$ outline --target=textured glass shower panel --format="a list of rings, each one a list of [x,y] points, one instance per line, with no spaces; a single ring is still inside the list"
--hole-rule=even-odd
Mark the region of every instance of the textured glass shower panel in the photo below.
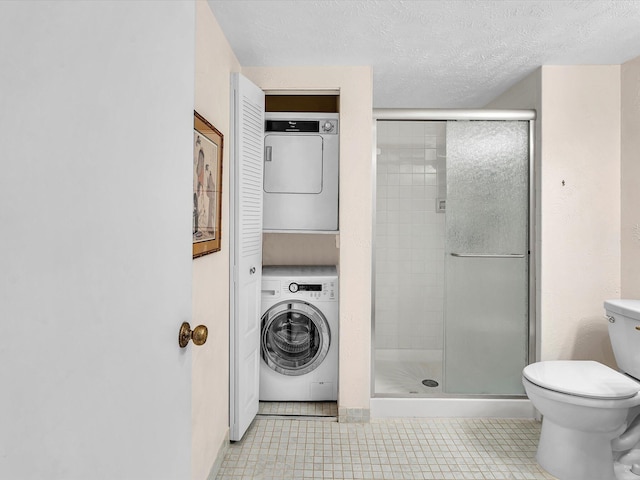
[[[507,121],[454,121],[447,124],[447,211],[445,275],[445,392],[450,393],[473,394],[522,394],[521,371],[526,364],[528,343],[528,212],[529,122]]]

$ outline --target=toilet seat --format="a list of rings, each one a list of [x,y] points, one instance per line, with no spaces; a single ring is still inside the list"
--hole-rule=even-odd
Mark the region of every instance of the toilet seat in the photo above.
[[[604,365],[594,361],[546,361],[532,364],[524,368],[523,375],[530,382],[543,388],[565,394],[596,399],[626,399],[636,396],[640,390],[640,383]]]

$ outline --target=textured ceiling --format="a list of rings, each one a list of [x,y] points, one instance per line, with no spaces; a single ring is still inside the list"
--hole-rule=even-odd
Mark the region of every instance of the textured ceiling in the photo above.
[[[483,106],[541,65],[620,64],[640,55],[640,0],[584,0],[578,1],[468,0],[207,0],[242,66],[370,65],[374,68],[374,107],[474,108]]]

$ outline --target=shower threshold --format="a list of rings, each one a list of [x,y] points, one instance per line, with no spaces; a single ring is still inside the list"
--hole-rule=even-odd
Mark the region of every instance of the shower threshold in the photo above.
[[[536,418],[536,411],[528,398],[465,398],[447,397],[431,398],[427,397],[415,398],[381,398],[377,397],[370,400],[371,418],[415,417],[436,418]]]

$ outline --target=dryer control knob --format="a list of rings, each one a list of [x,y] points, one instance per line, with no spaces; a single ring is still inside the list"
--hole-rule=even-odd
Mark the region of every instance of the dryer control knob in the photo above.
[[[298,284],[294,282],[289,285],[289,291],[293,293],[295,293],[297,292],[299,288]]]
[[[322,127],[323,131],[326,132],[331,132],[334,128],[334,124],[329,121],[325,121]]]

